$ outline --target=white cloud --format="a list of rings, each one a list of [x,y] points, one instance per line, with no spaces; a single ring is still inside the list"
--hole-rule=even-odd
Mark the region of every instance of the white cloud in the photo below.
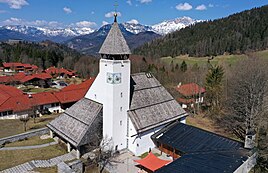
[[[202,10],[207,10],[207,7],[203,4],[198,6],[197,5],[196,10],[197,10],[204,11]]]
[[[103,21],[102,24],[102,26],[109,24],[107,21]]]
[[[139,24],[139,21],[135,19],[131,19],[133,20],[127,21],[127,23],[134,24]]]
[[[151,0],[137,0],[141,2],[140,3],[144,4],[145,3],[149,3],[153,1]]]
[[[70,8],[66,7],[64,7],[63,10],[66,14],[68,14],[72,13],[72,10]]]
[[[94,22],[88,21],[81,21],[79,22],[78,23],[77,21],[76,26],[80,28],[85,28],[83,27],[88,28],[92,28],[97,26],[98,25]]]
[[[15,9],[21,9],[23,6],[28,5],[30,4],[25,0],[0,0],[0,3],[4,3],[8,4],[10,8]]]
[[[105,17],[108,18],[114,17],[115,12],[113,10],[112,12],[107,13],[106,12]],[[121,17],[123,15],[119,12],[117,12],[117,16]]]
[[[209,5],[207,6],[211,8],[215,6],[213,4],[209,4]]]
[[[186,3],[181,3],[176,6],[176,9],[179,10],[184,11],[191,10],[192,9],[192,5],[188,4],[190,3],[184,2]]]
[[[0,22],[0,25],[19,25],[32,26],[37,27],[54,28],[59,28],[66,27],[63,24],[56,21],[49,21],[41,20],[29,21],[18,18],[11,18],[9,19],[8,19],[4,21]]]
[[[131,0],[127,0],[126,2],[127,4],[132,5],[132,1]]]

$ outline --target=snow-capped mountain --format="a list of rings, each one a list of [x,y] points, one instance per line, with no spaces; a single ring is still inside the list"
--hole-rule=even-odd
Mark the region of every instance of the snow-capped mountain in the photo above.
[[[184,17],[173,19],[175,20],[167,20],[158,24],[152,26],[152,30],[158,34],[162,35],[166,35],[167,34],[181,29],[193,24],[198,23],[196,22],[201,22],[201,20],[195,20],[189,17],[185,17],[184,15]]]
[[[184,17],[178,18],[171,20],[167,20],[157,24],[151,26],[147,25],[138,24],[132,23],[123,23],[123,25],[126,29],[128,31],[134,34],[137,34],[142,32],[151,31],[156,33],[160,35],[165,35],[174,31],[179,30],[188,26],[194,24],[198,22],[201,22],[201,20],[195,20],[189,17]]]
[[[152,26],[145,25],[132,23],[124,23],[122,24],[126,29],[126,30],[134,34],[138,34],[142,32],[150,31],[154,32]]]
[[[65,37],[72,37],[89,34],[93,32],[94,32],[94,30],[90,28],[66,28],[54,29],[38,27],[25,26],[15,25],[13,26],[10,25],[1,27],[9,30],[16,31],[25,34],[35,36],[42,36],[42,35],[50,37],[60,36]]]
[[[97,32],[105,35],[107,31],[104,26],[97,30],[93,30],[92,28],[88,28],[84,27],[85,28],[77,27],[56,28],[36,27],[32,26],[14,25],[4,26],[0,27],[0,35],[4,35],[0,39],[0,41],[5,41],[9,39],[22,39],[28,41],[37,41],[37,42],[45,40],[49,40],[60,43],[64,42],[76,37],[87,35]],[[121,29],[125,30],[133,34],[139,34],[145,32],[153,32],[159,35],[165,35],[169,33],[180,29],[200,21],[201,20],[195,20],[188,17],[183,17],[172,20],[168,20],[157,24],[152,26],[139,24],[140,23],[124,23],[120,24]],[[107,28],[111,27],[111,24],[106,26]],[[102,30],[104,33],[97,31]]]

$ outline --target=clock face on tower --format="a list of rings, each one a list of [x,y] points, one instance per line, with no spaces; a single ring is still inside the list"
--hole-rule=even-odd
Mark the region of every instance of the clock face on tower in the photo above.
[[[121,82],[121,73],[107,73],[107,83],[112,84],[120,84]]]

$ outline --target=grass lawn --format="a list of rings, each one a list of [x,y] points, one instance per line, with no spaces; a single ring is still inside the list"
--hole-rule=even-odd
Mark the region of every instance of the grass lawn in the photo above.
[[[164,57],[160,59],[164,62],[164,63],[169,64],[173,61],[173,63],[174,65],[179,64],[179,65],[184,61],[188,64],[186,65],[194,66],[192,65],[197,64],[200,66],[206,65],[209,57],[189,57],[186,55],[182,55],[184,56],[179,56],[174,58],[168,57]],[[223,55],[219,56],[215,56],[213,60],[209,61],[213,64],[222,64],[227,63],[228,65],[231,64],[231,65],[247,57],[246,55]]]
[[[32,171],[35,171],[41,173],[57,173],[57,167],[55,166],[56,167],[46,168],[36,168]]]
[[[197,115],[193,117],[192,116],[188,116],[186,122],[187,120],[187,124],[190,125],[197,127],[201,129],[203,129],[207,131],[213,132],[220,135],[236,140],[239,140],[233,134],[229,133],[223,128],[219,126],[217,126],[215,122],[211,119],[209,117],[205,117],[201,115]]]
[[[32,86],[27,86],[29,87],[23,87],[19,89],[22,90],[24,92],[36,93],[43,92],[58,91],[60,90],[56,88],[36,88]]]
[[[54,140],[50,138],[48,139],[40,139],[40,136],[34,136],[36,137],[32,137],[22,141],[13,142],[5,145],[5,147],[13,147],[24,146],[28,146],[39,145],[48,143],[53,142],[54,142]]]
[[[144,158],[150,153],[146,152],[141,155],[139,157],[143,159]],[[161,156],[161,155],[157,153],[152,153],[157,157]]]
[[[0,120],[0,138],[1,138],[14,135],[19,134],[24,132],[23,123],[19,120]],[[53,114],[49,115],[45,115],[41,117],[36,118],[36,122],[35,124],[33,119],[30,119],[27,124],[27,130],[39,129],[40,128],[45,127],[46,124],[54,119],[59,115],[57,114]]]
[[[0,166],[0,170],[3,170],[17,165],[22,164],[29,161],[34,160],[44,160],[48,159],[62,155],[66,153],[66,151],[58,145],[54,145],[48,147],[37,149],[28,150],[24,150],[4,151],[0,151],[0,161],[1,159]]]

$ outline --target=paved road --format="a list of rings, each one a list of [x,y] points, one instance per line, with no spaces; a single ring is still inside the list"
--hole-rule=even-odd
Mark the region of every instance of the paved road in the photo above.
[[[31,149],[42,148],[47,147],[49,146],[58,144],[58,142],[53,142],[45,144],[31,146],[27,146],[15,147],[6,147],[0,148],[0,152],[2,150],[24,150]]]

